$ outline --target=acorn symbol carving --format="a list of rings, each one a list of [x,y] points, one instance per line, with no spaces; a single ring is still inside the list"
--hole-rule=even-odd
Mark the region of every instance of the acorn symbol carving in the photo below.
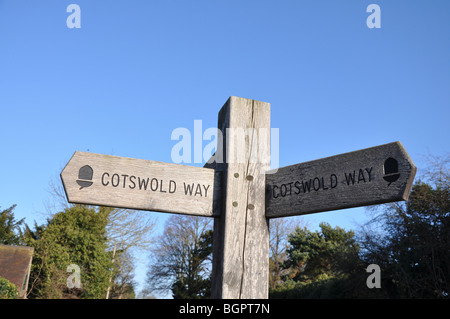
[[[93,170],[89,165],[85,165],[79,169],[78,180],[76,181],[79,186],[80,186],[80,190],[86,187],[88,187],[92,185],[93,184],[92,180],[93,176]]]
[[[392,183],[398,180],[400,176],[400,174],[398,171],[398,161],[393,158],[389,157],[384,163],[383,170],[384,168],[384,174],[383,179],[389,183],[388,186]]]

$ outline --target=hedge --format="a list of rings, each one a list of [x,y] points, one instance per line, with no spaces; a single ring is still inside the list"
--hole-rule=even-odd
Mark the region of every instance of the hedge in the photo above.
[[[17,299],[18,295],[18,291],[16,286],[12,283],[6,279],[2,277],[0,277],[0,299]]]

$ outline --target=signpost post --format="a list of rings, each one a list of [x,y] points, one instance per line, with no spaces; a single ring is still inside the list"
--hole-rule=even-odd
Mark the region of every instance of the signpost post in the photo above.
[[[241,299],[267,298],[269,274],[269,218],[299,215],[403,200],[407,200],[417,169],[400,142],[393,143],[281,168],[274,172],[268,171],[270,160],[270,104],[258,101],[231,96],[219,112],[218,127],[220,131],[216,153],[204,168],[175,164],[80,152],[76,152],[60,174],[69,203],[75,203],[214,217],[212,298]]]

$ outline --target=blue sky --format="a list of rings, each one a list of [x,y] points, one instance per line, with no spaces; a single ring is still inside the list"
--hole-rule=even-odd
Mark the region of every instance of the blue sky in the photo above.
[[[0,208],[6,208],[17,203],[16,218],[26,218],[27,224],[44,223],[45,203],[52,200],[47,190],[51,181],[59,181],[59,173],[76,150],[161,161],[171,162],[171,149],[177,143],[170,138],[174,128],[183,127],[193,130],[195,120],[202,120],[203,129],[217,126],[217,112],[231,95],[271,102],[271,125],[280,132],[280,167],[400,140],[421,172],[423,156],[448,154],[450,131],[450,44],[449,1],[357,0],[239,0],[149,0],[109,1],[63,0],[43,1],[0,0],[0,143],[1,159]],[[364,208],[311,215],[305,218],[314,228],[322,221],[350,229],[367,218]],[[66,7],[73,2],[81,7],[81,29],[68,29]],[[373,2],[381,7],[381,29],[368,29],[366,7]]]

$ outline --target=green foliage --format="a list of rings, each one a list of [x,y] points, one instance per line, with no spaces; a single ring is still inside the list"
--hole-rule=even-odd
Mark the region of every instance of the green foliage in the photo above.
[[[37,226],[34,232],[28,228],[24,235],[26,243],[35,248],[30,281],[33,287],[30,298],[104,298],[109,282],[112,266],[112,255],[107,250],[105,230],[107,222],[108,211],[101,209],[97,212],[91,208],[79,204],[54,215],[45,226]],[[73,288],[68,288],[67,279],[71,273],[66,273],[67,267],[71,264],[79,265],[81,272],[80,276],[82,285],[81,289]]]
[[[403,205],[396,204],[387,206],[381,215],[387,235],[383,237],[381,242],[376,243],[367,239],[364,245],[368,247],[364,257],[368,262],[383,265],[383,276],[388,284],[391,297],[408,298],[449,298],[450,286],[450,201],[448,184],[437,184],[434,188],[430,185],[419,181],[413,187],[409,200]]]
[[[322,223],[319,231],[312,232],[306,228],[297,228],[288,237],[288,248],[271,261],[271,266],[278,274],[271,280],[270,298],[450,298],[450,213],[449,174],[440,168],[434,174],[435,179],[429,184],[419,181],[413,187],[408,202],[383,205],[382,213],[373,218],[379,232],[362,230],[358,241],[354,232]],[[14,245],[26,244],[35,248],[30,279],[31,294],[27,298],[104,298],[109,285],[112,298],[134,298],[133,283],[130,278],[132,272],[125,249],[118,249],[114,257],[107,245],[106,229],[113,210],[103,207],[95,209],[88,206],[76,205],[56,214],[43,225],[35,225],[33,231],[25,224],[25,232],[20,231],[24,220],[16,221],[13,214],[14,206],[0,212],[0,244]],[[156,262],[149,271],[149,287],[172,291],[173,298],[208,298],[210,294],[210,261],[212,253],[212,231],[197,218],[177,216],[171,219],[154,250]],[[369,275],[365,269],[370,263],[381,266],[381,289],[369,289],[365,283]],[[68,288],[67,281],[69,274],[66,268],[72,264],[79,265],[82,288]],[[17,298],[17,288],[5,279],[0,278],[0,298]]]
[[[320,277],[327,276],[334,276],[351,271],[356,265],[358,261],[359,246],[356,242],[353,231],[348,232],[339,227],[333,228],[328,224],[320,224],[321,231],[312,232],[304,228],[297,228],[294,233],[290,235],[288,239],[290,244],[288,251],[289,258],[284,264],[284,268],[290,268],[294,270],[290,277],[296,281],[313,281]]]
[[[304,228],[298,228],[289,237],[288,257],[282,264],[286,273],[283,283],[270,290],[270,298],[450,298],[450,202],[448,176],[444,178],[435,180],[435,186],[419,181],[413,186],[408,202],[383,205],[381,213],[374,218],[371,224],[378,228],[378,233],[372,230],[362,229],[360,239],[356,240],[353,231],[347,232],[338,227],[333,228],[326,224],[320,224],[321,232],[312,232]],[[365,270],[369,264],[378,264],[381,269],[381,288],[369,289],[365,283],[369,275]]]
[[[272,291],[270,297],[274,299],[307,299],[330,298],[343,298],[342,293],[342,284],[345,280],[342,278],[330,278],[327,276],[323,276],[323,277],[314,281],[306,282],[300,282],[290,281],[278,287]]]
[[[18,291],[16,286],[6,279],[1,277],[0,278],[0,299],[17,299],[18,295]]]
[[[0,244],[7,245],[21,245],[20,226],[24,223],[24,218],[18,221],[15,219],[13,211],[16,206],[15,204],[9,208],[0,212]]]
[[[319,231],[313,232],[305,228],[297,228],[288,238],[290,245],[287,259],[281,266],[287,270],[284,283],[271,290],[270,294],[271,298],[351,298],[355,296],[356,288],[364,282],[365,278],[357,275],[363,267],[359,258],[360,248],[355,239],[353,231],[346,231],[340,227],[332,228],[329,224],[321,223]]]

